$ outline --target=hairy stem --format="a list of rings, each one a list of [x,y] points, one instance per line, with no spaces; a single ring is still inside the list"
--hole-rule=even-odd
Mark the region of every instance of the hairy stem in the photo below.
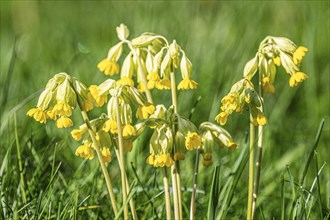
[[[198,176],[199,160],[199,149],[197,149],[196,152],[195,167],[193,183],[193,189],[191,197],[190,212],[190,220],[194,220],[195,204],[196,195],[197,185]]]
[[[179,165],[179,161],[175,161],[174,165],[171,167],[172,181],[173,186],[174,200],[175,209],[177,209],[177,213],[176,214],[175,219],[182,219],[182,214],[181,191],[180,174]],[[177,113],[177,99],[176,88],[175,75],[172,67],[172,70],[170,74],[171,86],[172,102],[174,109],[174,113]],[[175,199],[176,196],[177,199]]]
[[[262,155],[263,145],[263,126],[259,125],[258,128],[258,135],[257,150],[258,148],[257,155],[257,160],[255,165],[256,167],[256,171],[254,185],[253,193],[252,212],[252,218],[254,218],[254,214],[255,212],[258,194],[260,180],[261,170]],[[263,102],[263,95],[262,80],[262,76],[263,75],[259,74],[259,94]]]
[[[136,211],[135,206],[133,199],[132,199],[128,202],[130,203],[130,207],[132,214],[133,220],[137,220],[138,219]],[[130,190],[129,184],[128,183],[128,179],[126,174],[125,172],[126,185],[126,189],[128,193]],[[117,158],[121,158],[120,157],[118,150],[119,149],[115,149],[115,151]],[[120,161],[119,163],[120,169],[122,169]]]
[[[128,194],[126,186],[126,180],[125,175],[126,177],[125,167],[124,148],[123,144],[122,127],[120,117],[120,113],[118,97],[115,97],[115,101],[116,115],[117,122],[118,140],[119,155],[120,154],[119,160],[121,164],[121,176],[122,188],[122,192],[124,211],[124,218],[125,220],[129,219],[128,214],[128,207],[124,205],[127,198],[127,194]]]
[[[101,153],[100,151],[100,147],[97,141],[95,136],[95,132],[90,124],[90,121],[88,116],[86,112],[82,110],[82,109],[79,104],[80,110],[81,108],[81,113],[85,123],[88,129],[88,132],[91,138],[96,150],[99,162],[100,163],[103,174],[106,181],[106,183],[108,190],[111,202],[114,213],[116,216],[118,213],[118,212],[115,195],[114,194],[111,180],[107,169]]]
[[[249,176],[248,193],[248,197],[247,216],[247,220],[251,220],[252,218],[252,209],[253,191],[253,187],[254,177],[253,179],[254,173],[254,145],[255,131],[255,127],[253,124],[253,119],[251,113],[250,115],[250,142],[249,151],[250,149],[249,158]]]

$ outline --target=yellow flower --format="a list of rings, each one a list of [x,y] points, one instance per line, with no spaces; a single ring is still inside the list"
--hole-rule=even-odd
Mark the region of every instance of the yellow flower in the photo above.
[[[104,123],[103,128],[103,129],[105,132],[109,132],[109,131],[114,134],[117,133],[117,129],[118,129],[116,121],[111,119],[109,119]]]
[[[278,56],[277,56],[273,58],[273,61],[275,65],[280,66],[281,66],[281,58]]]
[[[139,118],[144,119],[148,119],[149,117],[149,115],[153,114],[155,110],[155,106],[151,104],[147,104],[143,106],[139,106],[136,113],[136,117]]]
[[[221,112],[216,116],[215,120],[222,125],[226,124],[229,114],[228,114],[225,112]]]
[[[174,155],[174,159],[175,161],[180,160],[184,160],[185,159],[185,155],[181,152],[176,152]]]
[[[73,123],[70,118],[63,116],[59,118],[56,122],[56,126],[59,128],[65,128],[69,127],[73,125]]]
[[[86,143],[82,144],[84,145],[79,146],[76,150],[75,155],[78,156],[79,156],[85,159],[90,159],[90,160],[94,158],[94,154],[92,148]]]
[[[155,157],[155,155],[154,154],[150,154],[146,160],[146,163],[150,165],[154,165]]]
[[[90,93],[93,98],[94,99],[97,106],[100,106],[98,107],[105,105],[103,104],[107,102],[107,94],[104,94],[100,95],[100,91],[98,87],[99,86],[93,85],[89,87]]]
[[[71,131],[71,136],[72,136],[74,140],[78,141],[81,140],[84,133],[84,130],[80,129],[75,129]]]
[[[196,89],[198,84],[194,81],[190,79],[188,78],[190,77],[185,77],[178,85],[178,89],[181,90]]]
[[[305,55],[308,50],[306,47],[300,46],[294,51],[293,56],[293,58],[294,64],[298,65],[302,62],[301,61]]]
[[[105,73],[106,75],[113,76],[115,74],[119,73],[119,67],[118,63],[117,63],[114,61],[107,59],[103,59],[97,66],[100,71]]]
[[[85,100],[82,104],[83,110],[87,112],[93,109],[94,105],[93,107],[93,103],[88,100]]]
[[[123,77],[116,82],[117,87],[118,86],[121,85],[125,85],[134,86],[134,82],[131,78],[124,76],[126,77]]]
[[[143,83],[141,82],[139,82],[138,87],[137,87],[140,92],[146,92],[146,89]]]
[[[154,161],[154,166],[157,167],[165,167],[163,166],[169,167],[173,165],[174,163],[173,159],[171,158],[170,154],[166,153],[162,153],[164,154],[156,155],[156,157]]]
[[[270,78],[268,77],[263,77],[262,82],[262,84],[264,92],[269,93],[275,93],[275,89],[274,85],[270,83]]]
[[[104,147],[101,152],[101,153],[103,157],[104,162],[110,163],[112,159],[111,156],[109,148],[106,148]]]
[[[56,120],[56,115],[52,112],[54,111],[51,110],[47,111],[46,115],[48,119],[49,118],[52,120]]]
[[[238,94],[235,92],[234,93],[230,93],[230,94],[222,98],[221,102],[222,104],[222,110],[235,110],[237,107],[237,103],[238,99],[237,101]]]
[[[293,73],[290,78],[289,83],[290,87],[293,87],[298,86],[296,85],[300,82],[302,82],[308,78],[308,75],[302,72],[295,72],[297,73]]]
[[[257,122],[257,124],[263,126],[266,124],[267,124],[267,118],[261,113],[260,112],[257,116],[257,120],[256,118]]]
[[[188,132],[188,133],[185,139],[185,145],[188,150],[191,150],[196,149],[200,146],[202,141],[200,136],[195,132]]]
[[[136,135],[136,131],[134,127],[132,125],[128,124],[126,124],[125,126],[124,124],[123,133],[123,137],[134,136]]]
[[[41,123],[46,124],[46,122],[47,116],[45,112],[44,113],[40,107],[37,108],[34,108],[30,109],[27,113],[28,116],[32,117],[37,121]]]
[[[160,77],[157,72],[154,72],[150,73],[147,77],[148,81],[147,85],[148,89],[152,89],[156,87],[157,89],[158,85],[159,81],[160,83]]]
[[[157,89],[162,90],[170,90],[171,88],[171,82],[168,77],[165,77],[159,81],[157,85]]]
[[[72,110],[71,106],[67,103],[63,101],[56,103],[52,111],[53,114],[56,115],[60,115],[66,117],[68,117],[72,115]]]
[[[230,148],[236,148],[237,146],[237,144],[235,142],[231,141],[230,140],[227,144],[227,147]]]

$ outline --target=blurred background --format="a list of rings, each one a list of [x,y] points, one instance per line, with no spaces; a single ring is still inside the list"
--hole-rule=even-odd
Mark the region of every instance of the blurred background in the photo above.
[[[201,99],[191,119],[197,125],[205,121],[214,122],[214,118],[219,111],[220,99],[227,94],[232,84],[242,77],[244,64],[255,55],[259,44],[267,35],[287,37],[298,45],[302,45],[310,49],[302,63],[302,71],[309,75],[309,79],[294,88],[288,87],[289,76],[280,67],[275,84],[276,94],[265,96],[266,113],[270,122],[265,128],[263,164],[257,217],[264,216],[268,219],[280,216],[280,175],[287,177],[288,168],[297,182],[301,174],[302,166],[311,151],[320,121],[324,118],[325,124],[317,150],[317,160],[320,166],[325,162],[329,163],[330,130],[329,123],[329,84],[329,51],[330,1],[273,1],[269,2],[257,1],[95,1],[1,1],[1,40],[0,113],[1,133],[0,164],[2,217],[30,216],[36,213],[41,216],[66,216],[63,210],[67,210],[68,219],[77,210],[78,219],[93,218],[107,218],[111,216],[106,189],[97,161],[84,161],[73,154],[79,143],[73,141],[69,134],[70,129],[58,130],[52,122],[44,126],[26,116],[27,110],[36,105],[38,95],[52,76],[60,72],[67,72],[88,85],[102,83],[107,77],[95,68],[99,61],[105,57],[109,48],[118,41],[115,29],[122,22],[130,28],[130,38],[136,37],[144,32],[153,32],[163,35],[170,40],[175,39],[182,46],[193,65],[193,79],[199,83],[198,89],[193,91],[180,91],[178,95],[179,112],[186,117],[200,95]],[[244,141],[248,128],[248,112],[241,115],[233,114],[225,127],[240,145],[236,150],[214,149],[214,164],[207,168],[200,168],[197,218],[205,218],[214,166],[220,165],[222,185],[232,173],[234,165],[245,146]],[[132,181],[138,174],[141,182],[137,185],[146,187],[151,196],[157,195],[162,184],[161,172],[144,163],[149,151],[148,145],[149,131],[135,142],[133,151],[127,155],[128,172]],[[239,219],[245,216],[246,210],[248,171],[246,166],[238,183],[228,213],[228,218]],[[184,210],[188,213],[193,175],[194,153],[190,153],[182,165]],[[327,163],[320,176],[320,209],[329,210],[330,180],[330,169]],[[150,209],[160,213],[164,202],[162,196],[153,198],[153,204],[148,203],[148,199],[141,191],[136,196],[141,203],[140,214],[146,218],[152,218]],[[20,192],[20,177],[17,145],[20,149],[27,199],[25,203]],[[170,106],[170,92],[155,92],[155,103]],[[115,157],[109,168],[116,186],[120,178]],[[306,180],[306,186],[311,186],[317,172],[313,161]],[[77,113],[74,119],[76,125],[83,123]],[[92,118],[102,112],[102,108],[90,114]],[[288,194],[291,185],[286,183]],[[314,217],[320,217],[317,211]]]

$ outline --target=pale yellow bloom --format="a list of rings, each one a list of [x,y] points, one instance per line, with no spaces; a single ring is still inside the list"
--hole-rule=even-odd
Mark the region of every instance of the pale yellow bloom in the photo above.
[[[144,119],[148,119],[150,115],[154,113],[155,109],[155,106],[151,104],[146,104],[148,105],[140,106],[139,106],[136,113],[136,117],[139,118]]]
[[[109,132],[109,131],[114,134],[118,132],[118,129],[116,121],[111,119],[109,119],[104,123],[103,128],[103,129],[105,132]]]
[[[55,115],[59,115],[63,116],[68,117],[72,115],[72,110],[71,106],[67,103],[63,101],[56,103],[55,105],[53,109],[52,108],[52,113]]]
[[[131,78],[124,76],[126,77],[123,77],[116,82],[116,84],[117,86],[124,85],[134,86],[134,82]]]
[[[110,150],[111,149],[107,148],[104,147],[101,152],[102,156],[103,156],[103,160],[108,163],[110,163],[112,159],[111,157]]]
[[[202,141],[200,136],[195,132],[188,132],[188,133],[185,139],[185,145],[188,150],[198,149],[197,148],[201,146],[201,141]]]
[[[155,157],[154,164],[152,164],[156,167],[165,167],[163,166],[169,167],[173,165],[174,163],[173,159],[171,158],[170,154],[166,153],[162,153],[164,154],[156,155]]]
[[[188,77],[185,77],[178,85],[178,89],[180,90],[184,90],[195,89],[197,88],[198,83],[192,80]]]
[[[92,148],[86,143],[82,144],[84,145],[79,146],[76,150],[75,155],[78,156],[79,156],[85,159],[89,159],[90,160],[94,158],[94,154]]]
[[[126,124],[125,126],[124,124],[123,133],[123,137],[134,136],[136,135],[136,131],[134,127],[132,125],[128,124]]]
[[[165,77],[159,81],[157,85],[157,89],[162,90],[170,90],[171,88],[171,82],[169,78],[167,77]]]
[[[69,127],[73,125],[73,123],[70,118],[63,116],[61,116],[56,122],[56,126],[59,128],[65,128]]]
[[[118,63],[112,60],[107,59],[103,59],[97,66],[100,71],[105,73],[106,75],[113,76],[115,74],[119,73],[119,67]]]
[[[75,129],[71,131],[71,136],[72,136],[74,140],[78,141],[81,140],[84,133],[84,130],[80,129]]]
[[[281,58],[278,56],[277,56],[273,58],[273,61],[275,65],[280,66],[281,66]]]
[[[107,94],[100,94],[100,91],[98,87],[99,86],[93,85],[92,84],[89,88],[91,96],[92,96],[95,101],[96,105],[99,106],[99,107],[104,105],[107,101]]]
[[[146,162],[150,165],[154,165],[155,157],[155,155],[154,154],[150,154],[146,160]]]
[[[295,72],[297,73],[293,73],[290,78],[289,83],[290,87],[294,87],[298,85],[299,82],[302,82],[308,78],[308,75],[302,72]]]
[[[263,77],[262,81],[263,91],[267,93],[275,93],[275,88],[273,84],[271,83],[270,82],[270,78],[268,77]]]
[[[225,112],[221,112],[216,116],[215,120],[222,125],[226,124],[229,114],[228,114]]]
[[[34,108],[30,109],[27,113],[28,116],[32,117],[37,121],[41,123],[46,124],[46,122],[47,116],[45,112],[44,113],[40,107],[37,108]]]
[[[293,56],[293,58],[294,64],[299,65],[301,62],[303,58],[308,50],[306,47],[300,46],[294,51]]]

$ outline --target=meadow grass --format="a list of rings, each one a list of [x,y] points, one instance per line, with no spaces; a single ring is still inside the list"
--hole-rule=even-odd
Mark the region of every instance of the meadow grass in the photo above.
[[[107,78],[96,69],[97,63],[104,57],[108,48],[116,42],[115,27],[124,22],[130,29],[132,37],[147,31],[159,33],[180,43],[193,63],[193,79],[200,83],[197,90],[178,93],[179,112],[188,117],[196,100],[201,96],[191,120],[197,124],[208,120],[213,121],[219,110],[220,100],[227,92],[232,84],[242,77],[245,62],[253,57],[260,41],[268,35],[288,37],[298,44],[307,46],[310,50],[304,59],[302,69],[310,75],[307,81],[295,88],[290,88],[284,70],[278,71],[275,95],[267,95],[266,113],[270,122],[264,129],[264,151],[259,196],[256,214],[256,219],[291,219],[328,219],[330,214],[329,121],[329,71],[329,35],[330,3],[322,1],[285,2],[239,1],[229,2],[203,1],[139,2],[127,1],[119,2],[95,1],[67,2],[1,1],[1,43],[0,178],[0,215],[2,219],[107,219],[114,218],[107,195],[106,186],[96,159],[89,161],[74,156],[77,145],[69,135],[71,129],[57,130],[52,122],[43,126],[26,116],[27,110],[35,105],[38,95],[50,77],[59,72],[68,72],[87,84],[98,84]],[[198,182],[196,219],[245,219],[246,211],[248,172],[248,152],[247,145],[248,113],[241,117],[234,114],[225,127],[239,144],[239,148],[233,150],[219,149],[215,150],[213,166],[206,168],[200,166]],[[148,141],[151,135],[151,130],[141,136],[135,143],[132,152],[127,155],[126,166],[132,190],[129,196],[134,197],[138,215],[142,219],[165,219],[165,208],[161,171],[145,164],[149,152]],[[190,153],[182,164],[183,216],[188,217],[194,166],[194,153]],[[120,186],[120,173],[115,159],[108,167],[114,186]],[[171,93],[154,92],[154,100],[164,100],[166,106],[170,105]],[[120,189],[115,187],[117,202],[121,202]],[[76,115],[74,122],[81,125],[82,120]],[[100,110],[92,113],[91,117],[99,115]]]

